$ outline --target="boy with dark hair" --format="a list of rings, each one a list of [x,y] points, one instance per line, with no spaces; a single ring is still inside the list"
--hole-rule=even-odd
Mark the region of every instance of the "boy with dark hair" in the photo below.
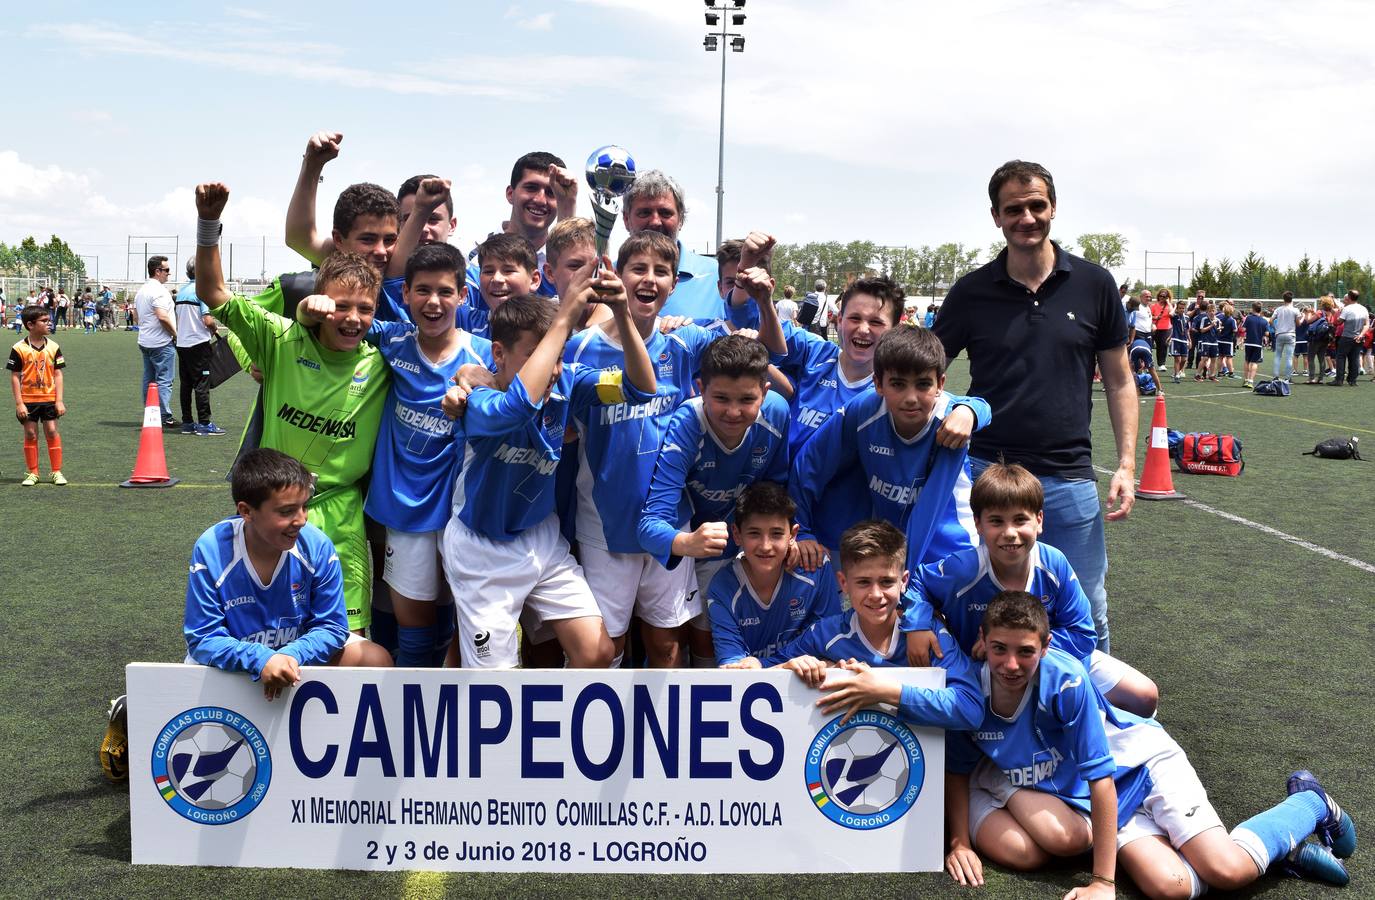
[[[1197,310],[1191,323],[1191,329],[1195,337],[1198,365],[1198,370],[1194,379],[1197,383],[1206,380],[1217,382],[1217,378],[1215,369],[1218,352],[1217,336],[1218,320],[1214,313],[1213,302],[1206,299]]]
[[[634,410],[623,404],[642,404],[655,398],[656,376],[627,306],[626,286],[607,268],[580,274],[556,308],[545,299],[531,296],[510,298],[493,312],[491,322],[495,386],[477,386],[467,398],[464,420],[468,443],[453,495],[453,516],[446,527],[442,556],[457,607],[463,664],[479,668],[512,668],[518,664],[517,622],[533,633],[546,625],[554,631],[573,667],[605,667],[612,661],[613,647],[591,591],[560,530],[554,510],[554,474],[561,455],[569,411],[586,417],[595,408]],[[601,369],[560,361],[568,334],[590,300],[613,306],[625,369]]]
[[[873,383],[874,348],[884,334],[899,323],[904,306],[904,294],[894,282],[885,278],[859,278],[846,287],[840,296],[837,322],[838,344],[797,327],[785,331],[786,354],[774,364],[792,379],[795,392],[791,402],[792,416],[789,431],[789,455],[796,462],[803,448],[825,421],[850,400],[869,391]],[[818,536],[823,546],[836,547],[851,505],[847,502],[836,510],[824,509],[816,516],[822,530]],[[864,491],[863,481],[857,470],[841,474],[842,485],[837,486],[836,495],[856,496]]]
[[[1008,590],[991,597],[980,628],[989,657],[980,667],[983,698],[982,723],[947,741],[947,819],[951,832],[947,869],[959,884],[982,884],[982,864],[974,848],[1006,867],[1022,871],[1042,868],[1051,858],[1093,853],[1092,884],[1071,891],[1068,897],[1113,897],[1117,862],[1149,897],[1197,897],[1210,887],[1234,891],[1258,879],[1275,862],[1292,874],[1344,885],[1349,878],[1339,859],[1355,852],[1355,826],[1307,770],[1290,776],[1287,800],[1248,819],[1228,834],[1181,747],[1155,722],[1116,709],[1102,698],[1078,660],[1050,646],[1050,625],[1042,603],[1026,591]],[[1324,843],[1304,842],[1315,832]]]
[[[885,703],[896,707],[900,716],[914,724],[960,731],[974,727],[980,719],[980,693],[975,668],[943,628],[939,632],[944,654],[936,664],[945,670],[945,688],[930,690],[885,679],[870,670],[905,665],[903,645],[898,628],[898,602],[907,582],[905,535],[886,521],[868,520],[849,527],[841,537],[839,582],[851,601],[851,610],[820,619],[776,654],[788,660],[778,667],[792,670],[809,686],[828,692],[817,704],[828,715],[843,713],[846,719],[865,707]],[[851,672],[852,678],[827,678],[832,666]]]
[[[1159,691],[1150,679],[1130,666],[1096,649],[1097,638],[1089,601],[1069,563],[1059,550],[1038,540],[1043,521],[1044,492],[1040,481],[1021,465],[993,463],[982,472],[970,492],[970,503],[980,543],[935,562],[915,567],[905,596],[902,631],[908,633],[909,663],[927,666],[927,650],[932,650],[936,611],[964,651],[978,661],[985,658],[985,647],[979,639],[979,624],[990,597],[1009,586],[1024,588],[1041,599],[1051,620],[1052,645],[1081,660],[1097,686],[1115,706],[1147,717],[1155,714]]]
[[[874,389],[849,401],[819,427],[793,460],[789,491],[798,503],[799,549],[803,565],[811,569],[836,547],[824,544],[825,535],[867,516],[881,518],[910,531],[912,566],[973,546],[977,539],[967,500],[972,482],[967,455],[968,435],[992,421],[989,406],[983,399],[945,393],[945,354],[941,342],[927,329],[902,324],[883,335],[873,356]],[[856,506],[856,495],[847,491],[849,478],[857,480],[867,501]]]
[[[57,343],[47,337],[52,329],[51,315],[41,306],[29,306],[23,310],[18,319],[29,333],[12,347],[6,365],[9,371],[16,416],[22,427],[26,475],[21,484],[25,486],[34,486],[39,482],[38,427],[41,421],[50,463],[52,483],[59,486],[69,484],[62,472],[62,443],[56,420],[65,414],[63,369],[66,362]]]
[[[391,657],[381,647],[348,632],[340,561],[327,535],[306,520],[314,485],[314,476],[292,456],[262,447],[247,453],[234,469],[231,489],[237,514],[205,530],[193,549],[187,589],[184,627],[189,661],[230,671],[244,671],[262,683],[269,701],[300,680],[302,665],[391,666]]]
[[[659,313],[673,288],[677,262],[677,245],[656,231],[631,234],[619,248],[616,267],[628,298],[627,314],[636,332],[636,341],[654,362],[657,395],[644,404],[575,409],[572,423],[578,434],[577,452],[575,532],[581,559],[619,656],[633,611],[638,610],[651,666],[676,667],[682,626],[702,611],[702,597],[694,597],[692,567],[667,568],[642,546],[637,529],[672,414],[693,392],[691,378],[711,338],[704,330],[691,325],[665,335],[659,328]],[[607,322],[580,332],[565,348],[564,363],[614,373],[628,365],[626,340]]]
[[[352,252],[369,259],[381,274],[385,272],[399,233],[399,209],[395,195],[375,184],[361,183],[348,186],[337,198],[332,217],[332,233],[328,238],[317,233],[315,209],[317,192],[324,166],[338,156],[343,134],[336,132],[317,132],[308,141],[297,182],[287,209],[285,232],[286,245],[317,265],[337,250]],[[291,317],[294,311],[269,308],[271,311]]]
[[[459,309],[457,321],[460,327],[478,336],[489,337],[488,319],[491,313],[509,298],[540,293],[541,279],[539,257],[527,239],[517,234],[499,233],[491,236],[477,247],[475,263],[470,263],[466,273],[467,300]]]
[[[759,482],[785,483],[788,471],[787,444],[788,409],[785,401],[767,388],[768,352],[758,341],[738,334],[713,340],[701,358],[701,395],[684,402],[668,419],[638,520],[638,542],[660,565],[686,572],[700,604],[707,599],[714,575],[734,559],[739,549],[728,530],[739,498],[746,487]],[[687,636],[694,639],[693,666],[707,666],[711,658],[707,652],[710,633],[698,627]],[[646,640],[653,660],[660,651],[671,654],[679,634],[661,634],[657,628]],[[695,561],[684,567],[683,556]]]
[[[374,456],[364,514],[387,529],[383,574],[398,625],[398,666],[410,667],[430,666],[440,637],[447,646],[449,635],[438,628],[437,604],[444,584],[439,552],[449,513],[450,495],[464,443],[462,420],[456,423],[443,415],[441,402],[459,368],[465,364],[492,365],[490,342],[455,327],[454,318],[463,296],[464,258],[458,249],[444,242],[420,245],[407,261],[402,298],[409,310],[405,322],[373,322],[365,339],[378,349],[391,368],[391,381]],[[296,315],[303,325],[318,325],[334,312],[334,302],[324,295],[304,300]]]
[[[567,169],[562,159],[548,152],[534,151],[523,155],[513,165],[510,183],[506,190],[506,200],[511,206],[510,215],[499,231],[489,235],[505,234],[522,237],[528,242],[536,256],[535,270],[541,269],[545,263],[545,246],[551,229],[559,219],[571,217],[576,210],[577,180]],[[469,291],[468,304],[485,315],[489,305],[480,284],[478,253],[475,249],[469,256],[467,279]],[[549,297],[555,296],[552,282],[535,282],[530,292]]]
[[[446,243],[456,227],[456,216],[450,186],[446,183],[440,199],[431,209],[418,211],[424,216],[419,243],[423,245],[434,243]],[[414,175],[404,181],[397,192],[399,228],[404,229],[411,216],[416,213],[417,194],[423,181],[440,178],[432,174]]]
[[[761,480],[745,487],[736,501],[730,528],[733,541],[741,549],[732,562],[715,573],[707,592],[715,655],[721,668],[755,669],[784,663],[779,651],[816,620],[842,613],[830,562],[813,573],[786,565],[786,559],[798,529],[793,520],[795,506],[782,484]]]
[[[275,314],[242,297],[232,296],[224,282],[218,245],[221,214],[230,194],[224,184],[202,184],[196,188],[198,220],[197,272],[199,297],[238,339],[263,376],[261,446],[282,450],[312,469],[317,477],[317,493],[310,507],[310,518],[333,541],[341,561],[350,628],[361,633],[371,621],[372,562],[364,532],[361,482],[370,468],[389,380],[387,363],[363,338],[372,324],[381,274],[367,259],[349,252],[335,252],[321,265],[314,289],[333,301],[334,313],[312,329]]]
[[[1242,328],[1244,335],[1244,387],[1253,388],[1259,365],[1263,360],[1263,349],[1268,335],[1269,323],[1263,314],[1263,306],[1258,302],[1253,302],[1250,313],[1243,319]]]

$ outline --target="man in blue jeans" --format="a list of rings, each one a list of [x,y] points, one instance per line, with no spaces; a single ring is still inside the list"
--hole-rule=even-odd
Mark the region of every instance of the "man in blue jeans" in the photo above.
[[[1096,362],[1107,394],[1118,459],[1108,490],[1108,520],[1124,519],[1133,507],[1138,402],[1127,354],[1128,326],[1115,282],[1109,271],[1061,249],[1048,238],[1057,200],[1051,174],[1039,164],[1016,160],[1002,165],[989,183],[992,218],[1006,238],[1008,248],[994,260],[956,282],[941,307],[933,328],[951,359],[964,350],[970,360],[971,384],[967,393],[986,399],[995,412],[993,423],[973,436],[970,453],[974,478],[992,461],[1018,462],[1038,477],[1045,491],[1043,540],[1064,552],[1090,600],[1100,650],[1110,652],[1105,581],[1107,564],[1103,509],[1099,501],[1092,462],[1090,424],[1093,375]]]
[[[140,401],[146,398],[147,384],[157,383],[163,427],[175,427],[178,423],[170,409],[171,390],[176,356],[175,346],[176,330],[173,299],[165,286],[170,274],[168,259],[164,256],[152,256],[147,261],[148,280],[137,292],[134,302],[138,326],[138,344],[143,357],[143,378],[140,391]]]

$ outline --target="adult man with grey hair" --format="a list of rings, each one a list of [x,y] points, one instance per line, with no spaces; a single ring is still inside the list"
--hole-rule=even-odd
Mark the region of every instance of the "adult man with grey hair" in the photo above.
[[[1344,296],[1340,319],[1342,326],[1342,335],[1337,339],[1335,378],[1330,384],[1356,386],[1361,346],[1358,340],[1369,323],[1369,312],[1359,301],[1359,291],[1351,290]]]
[[[692,319],[720,319],[727,313],[718,289],[719,267],[715,259],[687,251],[677,237],[686,214],[682,190],[675,180],[659,170],[651,170],[638,175],[623,201],[623,220],[628,232],[649,230],[661,233],[677,242],[679,253],[677,284],[660,314],[666,316],[682,316]]]

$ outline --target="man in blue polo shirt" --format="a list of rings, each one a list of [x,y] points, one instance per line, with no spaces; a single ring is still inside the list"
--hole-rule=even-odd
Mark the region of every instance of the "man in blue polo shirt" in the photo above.
[[[675,180],[659,170],[652,170],[638,175],[623,199],[623,220],[628,232],[647,230],[657,231],[678,242],[679,256],[677,283],[661,312],[661,316],[681,316],[690,319],[721,319],[726,315],[725,305],[719,293],[719,266],[714,258],[702,256],[685,249],[677,236],[687,213],[681,188]]]
[[[984,398],[997,413],[991,425],[973,435],[969,457],[974,478],[993,460],[1020,463],[1038,477],[1045,489],[1044,541],[1064,552],[1090,600],[1100,650],[1110,651],[1105,583],[1107,564],[1103,514],[1095,485],[1090,428],[1092,378],[1096,361],[1106,390],[1118,459],[1108,492],[1108,520],[1124,519],[1133,506],[1138,403],[1127,357],[1127,324],[1115,281],[1107,270],[1058,248],[1048,237],[1057,206],[1052,174],[1038,164],[1016,160],[1000,166],[989,182],[992,218],[1007,239],[1007,248],[994,260],[956,282],[942,306],[933,328],[951,358],[966,351],[972,372],[968,394]]]

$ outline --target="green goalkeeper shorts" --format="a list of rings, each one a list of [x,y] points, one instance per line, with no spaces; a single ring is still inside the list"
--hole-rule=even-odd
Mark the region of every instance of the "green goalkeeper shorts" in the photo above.
[[[371,596],[373,581],[371,553],[364,529],[363,498],[361,489],[354,484],[344,488],[331,488],[311,499],[308,509],[308,521],[323,531],[334,544],[342,571],[343,587],[349,630],[362,631],[371,624]]]

